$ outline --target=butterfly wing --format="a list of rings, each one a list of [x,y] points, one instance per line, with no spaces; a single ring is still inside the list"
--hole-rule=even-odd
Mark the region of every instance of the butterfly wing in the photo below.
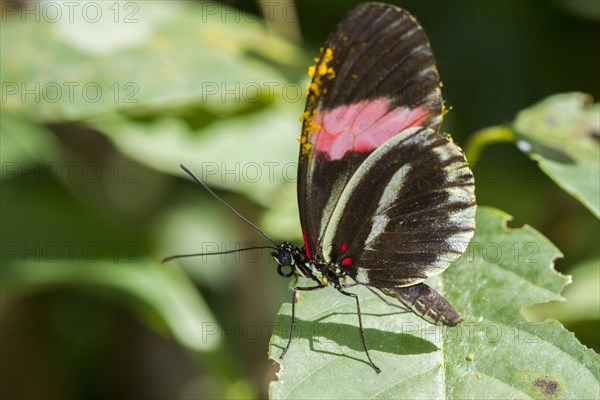
[[[303,122],[299,162],[298,198],[307,256],[326,262],[339,262],[356,281],[379,287],[404,286],[416,283],[442,270],[465,249],[474,229],[474,213],[473,178],[458,147],[449,138],[436,134],[443,112],[438,75],[433,54],[425,33],[412,16],[398,7],[383,4],[367,3],[352,10],[329,37],[313,70]]]
[[[473,176],[467,167],[462,153],[449,137],[442,137],[429,128],[415,127],[403,131],[372,152],[353,174],[336,204],[323,238],[323,256],[325,261],[339,262],[350,276],[362,283],[377,287],[391,287],[412,285],[442,271],[464,252],[473,234],[475,211]]]

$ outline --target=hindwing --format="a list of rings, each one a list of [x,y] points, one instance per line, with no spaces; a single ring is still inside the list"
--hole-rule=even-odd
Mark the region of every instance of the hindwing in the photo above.
[[[450,138],[441,136],[430,128],[408,128],[373,151],[354,173],[335,206],[323,237],[324,246],[322,254],[325,262],[339,263],[348,274],[359,282],[378,287],[408,286],[419,282],[442,271],[464,252],[474,232],[475,204],[473,176],[467,165],[463,154]]]

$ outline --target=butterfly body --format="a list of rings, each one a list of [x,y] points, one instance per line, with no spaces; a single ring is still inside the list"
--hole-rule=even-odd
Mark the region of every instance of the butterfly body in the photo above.
[[[298,202],[304,243],[300,247],[286,241],[278,245],[259,228],[235,211],[183,166],[185,171],[239,217],[258,231],[275,246],[259,246],[213,254],[219,254],[269,247],[277,263],[277,273],[283,277],[302,276],[312,281],[313,286],[297,286],[293,288],[290,337],[281,357],[288,351],[294,333],[297,291],[310,291],[332,286],[340,293],[355,300],[360,336],[369,364],[380,373],[369,353],[363,327],[358,295],[346,289],[361,284],[390,305],[397,306],[399,302],[425,320],[435,324],[454,326],[463,320],[445,298],[423,282],[428,278],[441,273],[465,251],[475,229],[475,210],[474,179],[462,151],[447,134],[437,133],[445,111],[441,95],[441,86],[434,56],[425,33],[412,15],[398,7],[380,3],[364,3],[352,9],[328,38],[314,66],[309,69],[312,80],[308,87],[306,107],[301,117],[302,125],[298,166]],[[165,261],[190,255],[168,256]]]
[[[462,152],[449,136],[437,132],[445,111],[441,95],[439,76],[431,47],[423,29],[407,11],[395,6],[379,3],[364,3],[351,10],[328,38],[314,66],[309,69],[312,80],[307,89],[306,109],[302,116],[298,179],[298,199],[304,246],[297,247],[285,242],[274,254],[280,275],[291,276],[295,272],[313,281],[315,286],[295,287],[292,302],[292,329],[295,323],[294,311],[297,290],[317,290],[330,284],[342,294],[356,299],[361,338],[371,366],[378,371],[369,354],[362,324],[358,296],[345,288],[362,284],[385,301],[395,299],[424,319],[435,324],[454,326],[462,320],[448,301],[423,281],[442,272],[465,251],[474,231],[475,202],[473,177]],[[288,274],[282,274],[282,267],[292,267]]]
[[[317,262],[307,256],[305,247],[297,247],[288,242],[284,242],[278,246],[278,251],[271,253],[278,264],[278,272],[281,277],[292,277],[296,271],[305,278],[313,280],[316,284],[324,286],[330,284],[336,287],[340,287],[345,284],[346,272],[340,267],[344,266],[335,263]],[[282,269],[286,267],[291,267],[287,273]]]

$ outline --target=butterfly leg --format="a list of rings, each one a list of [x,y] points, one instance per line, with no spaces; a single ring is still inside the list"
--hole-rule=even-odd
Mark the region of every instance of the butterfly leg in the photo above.
[[[296,324],[295,317],[295,307],[297,295],[297,291],[310,291],[324,288],[327,285],[319,284],[320,285],[309,287],[293,287],[292,304],[292,318],[289,338],[286,346],[284,350],[280,356],[280,359],[282,359],[288,350],[290,346],[293,336]]]
[[[393,307],[398,308],[405,310],[405,307],[402,306],[391,302],[386,299],[378,292],[374,289],[369,286],[365,285],[364,285],[367,289],[377,296],[381,301],[388,305]],[[340,285],[344,289],[360,285],[358,282],[352,282],[354,283]]]
[[[405,307],[402,306],[391,302],[386,299],[378,292],[374,289],[368,286],[365,286],[366,288],[374,294],[382,301],[386,304],[393,307],[399,308],[405,310]]]
[[[374,363],[370,357],[367,345],[363,327],[360,306],[359,299],[357,294],[344,291],[342,287],[339,286],[335,288],[341,293],[347,296],[352,297],[355,299],[357,307],[357,312],[359,324],[359,328],[360,334],[365,352],[370,363],[370,364],[377,373],[380,373],[381,371]]]

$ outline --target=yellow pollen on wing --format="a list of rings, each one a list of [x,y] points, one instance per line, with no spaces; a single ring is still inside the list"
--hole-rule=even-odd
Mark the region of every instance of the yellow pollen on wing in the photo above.
[[[328,68],[326,64],[325,63],[321,63],[318,68],[318,73],[321,77],[322,76],[328,73]]]
[[[442,116],[444,116],[454,108],[452,106],[446,107],[444,103],[442,103]]]
[[[299,140],[301,147],[301,151],[302,155],[309,155],[312,145],[310,139],[313,133],[320,129],[320,125],[315,122],[317,112],[314,108],[313,109],[307,110],[301,115],[300,120],[303,124],[302,134]]]
[[[313,93],[315,95],[319,95],[319,84],[315,82],[311,82],[307,87],[307,94],[311,95],[309,94]]]
[[[301,115],[300,120],[303,124],[301,136],[299,140],[301,144],[301,154],[310,156],[310,151],[312,147],[311,139],[313,134],[319,130],[320,126],[316,122],[317,106],[319,95],[327,93],[327,88],[322,88],[323,78],[331,80],[336,78],[336,73],[331,63],[334,58],[334,53],[332,48],[328,47],[321,50],[321,58],[315,58],[316,65],[309,67],[308,74],[312,79],[306,88],[308,96],[306,111]]]
[[[325,63],[329,63],[332,59],[333,61],[333,50],[329,47],[325,49],[325,52],[323,58],[323,62]]]
[[[330,66],[327,70],[328,75],[328,79],[333,80],[336,76],[335,70],[331,67]]]

